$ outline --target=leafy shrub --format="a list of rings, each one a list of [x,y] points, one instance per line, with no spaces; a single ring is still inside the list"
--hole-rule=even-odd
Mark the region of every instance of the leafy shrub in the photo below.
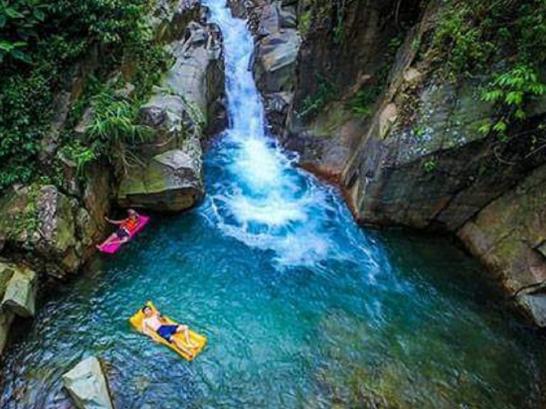
[[[86,132],[86,136],[91,145],[100,145],[107,149],[114,145],[127,142],[131,144],[145,141],[150,135],[149,128],[136,124],[136,119],[138,112],[138,107],[130,103],[127,99],[115,96],[110,88],[102,92],[93,98],[92,103],[94,112],[91,124]]]
[[[159,75],[162,55],[151,43],[151,34],[145,18],[150,3],[145,0],[0,0],[0,76],[2,84],[0,88],[0,110],[2,117],[0,124],[0,190],[16,182],[27,183],[41,172],[36,157],[41,147],[41,141],[49,129],[54,95],[66,79],[70,66],[87,54],[93,46],[102,49],[102,72],[106,72],[119,62],[124,52],[136,56],[138,82],[143,85],[138,91],[140,97],[151,88],[150,81],[145,77],[149,74],[153,81]],[[120,117],[126,112],[127,106],[117,104],[115,108]],[[77,109],[82,110],[83,103]]]
[[[383,87],[378,85],[367,85],[358,91],[348,104],[353,113],[363,117],[367,117],[371,115],[372,111],[372,104],[374,104],[381,92]]]
[[[523,62],[546,60],[546,44],[543,39],[546,34],[546,3],[542,0],[524,0],[520,1],[506,0],[449,0],[444,12],[440,17],[434,34],[433,45],[435,49],[441,51],[441,57],[439,61],[447,67],[450,74],[455,75],[463,73],[467,75],[483,74],[491,69],[491,63],[493,59],[506,58],[516,56],[518,61]]]
[[[299,113],[299,117],[306,117],[311,116],[316,114],[329,102],[335,98],[337,94],[337,90],[335,86],[332,82],[321,76],[317,76],[317,82],[319,82],[318,90],[312,95],[306,97],[303,102],[302,109]]]
[[[533,98],[546,94],[546,84],[540,82],[536,70],[530,66],[525,64],[519,64],[505,73],[497,74],[482,93],[481,100],[497,104],[500,108],[501,116],[494,121],[488,121],[480,127],[480,132],[487,134],[492,131],[505,138],[509,124],[516,120],[524,120],[527,116],[525,109],[525,104]]]
[[[545,78],[539,78],[543,72],[539,70],[546,62],[546,2],[542,0],[523,0],[519,1],[507,0],[449,0],[444,12],[440,17],[433,39],[433,50],[440,56],[436,60],[446,74],[453,79],[463,76],[476,78],[485,85],[480,99],[495,104],[495,113],[483,123],[479,130],[483,134],[496,133],[502,141],[507,139],[511,126],[527,118],[526,107],[532,99],[546,94]]]

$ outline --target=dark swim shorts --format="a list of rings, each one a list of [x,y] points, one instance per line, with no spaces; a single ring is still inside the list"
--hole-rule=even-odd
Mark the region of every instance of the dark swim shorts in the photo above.
[[[130,235],[126,229],[124,228],[120,228],[116,231],[116,235],[117,235],[119,239],[122,239],[130,237]]]
[[[171,342],[171,338],[177,331],[178,326],[176,325],[162,325],[157,331],[158,334],[163,338],[170,342]]]

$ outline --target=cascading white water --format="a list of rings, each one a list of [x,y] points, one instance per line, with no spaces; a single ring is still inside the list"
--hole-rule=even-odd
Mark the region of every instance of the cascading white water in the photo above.
[[[224,37],[229,119],[229,126],[222,138],[224,171],[230,174],[229,179],[216,181],[216,189],[210,196],[218,218],[216,222],[223,232],[253,247],[274,251],[278,265],[311,265],[334,255],[333,243],[326,231],[325,223],[332,218],[326,215],[334,206],[327,188],[318,185],[312,177],[295,168],[292,160],[265,133],[264,109],[249,64],[253,49],[253,40],[243,20],[233,18],[229,9],[222,0],[209,0],[204,3],[210,8],[212,20],[220,26]]]

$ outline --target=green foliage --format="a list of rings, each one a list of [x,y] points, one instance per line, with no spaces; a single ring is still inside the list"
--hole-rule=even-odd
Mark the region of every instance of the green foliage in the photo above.
[[[426,134],[427,130],[425,126],[424,125],[416,124],[413,127],[412,132],[413,130],[413,135],[418,139],[422,139]]]
[[[27,63],[36,62],[38,48],[46,46],[55,37],[57,42],[74,43],[84,42],[88,45],[96,43],[103,45],[121,44],[132,36],[137,35],[143,22],[141,18],[146,7],[146,0],[81,0],[77,1],[65,0],[1,0],[0,5],[0,28],[2,33],[0,39],[0,62],[7,57]]]
[[[449,0],[445,9],[438,22],[433,39],[433,48],[440,51],[439,61],[448,68],[448,73],[453,76],[463,73],[467,75],[483,74],[491,69],[491,63],[494,59],[515,57],[518,62],[544,62],[546,58],[546,44],[543,39],[546,34],[546,2],[542,0],[524,0],[520,1],[506,0]]]
[[[372,112],[372,106],[375,102],[379,96],[381,92],[383,87],[379,85],[374,85],[370,84],[370,85],[365,86],[358,91],[349,103],[349,107],[356,115],[364,117],[369,117]]]
[[[478,79],[481,83],[486,84],[481,96],[481,100],[495,104],[495,113],[481,124],[478,131],[485,135],[495,133],[501,141],[506,141],[513,125],[526,119],[528,115],[526,109],[530,101],[546,94],[546,85],[539,69],[546,64],[546,0],[523,0],[519,1],[507,0],[448,0],[438,22],[434,35],[431,49],[436,58],[436,62],[443,68],[442,72],[454,80],[464,76]]]
[[[41,147],[41,141],[49,130],[53,104],[53,97],[69,78],[72,65],[94,50],[101,49],[101,68],[97,75],[103,77],[125,55],[134,60],[136,65],[135,82],[138,86],[135,99],[141,99],[145,93],[149,93],[153,81],[157,81],[165,63],[164,52],[152,44],[151,32],[146,22],[146,14],[151,3],[145,0],[0,0],[0,76],[2,84],[0,88],[0,110],[2,117],[0,124],[0,190],[16,182],[27,183],[42,173],[47,173],[49,169],[40,169],[36,157]],[[97,138],[89,138],[95,142],[100,139],[99,125],[118,130],[124,127],[129,128],[129,139],[142,136],[133,128],[127,126],[124,120],[135,113],[131,104],[137,100],[125,103],[116,101],[111,112],[103,111],[102,122],[94,125]],[[72,122],[76,121],[89,101],[90,92],[70,115]],[[91,158],[82,153],[81,160]],[[121,136],[121,130],[115,137]]]
[[[92,121],[86,133],[86,137],[91,145],[102,145],[108,148],[114,144],[125,143],[136,143],[145,141],[150,135],[148,128],[136,124],[136,117],[138,113],[138,107],[131,105],[127,99],[115,96],[111,89],[107,89],[93,98],[92,102],[93,110]]]
[[[69,144],[63,146],[62,153],[66,158],[74,162],[76,165],[77,172],[80,177],[82,176],[86,165],[92,162],[97,159],[96,153],[91,146],[83,145],[81,141],[76,140]]]
[[[7,57],[27,63],[31,62],[30,56],[26,50],[31,39],[38,37],[38,28],[44,21],[50,5],[44,3],[39,0],[18,0],[12,1],[0,0],[0,29],[2,34],[0,38],[0,64]]]
[[[490,120],[484,123],[479,129],[481,133],[487,134],[493,131],[499,135],[502,139],[506,139],[506,133],[510,124],[516,121],[526,120],[527,114],[525,110],[526,103],[532,99],[546,94],[546,84],[542,83],[539,79],[536,69],[526,64],[519,64],[508,71],[496,75],[488,85],[486,89],[482,92],[481,99],[486,102],[491,102],[499,105],[500,116],[494,120]]]
[[[27,79],[18,74],[6,79],[0,92],[0,112],[2,112],[2,119],[0,123],[0,189],[16,182],[28,182],[35,173],[34,157],[40,150],[40,140],[48,128],[50,116],[49,116],[51,92],[49,88],[47,74],[37,69]]]
[[[305,99],[303,102],[302,109],[299,113],[299,117],[306,117],[310,116],[315,115],[325,106],[332,100],[337,96],[337,90],[334,84],[330,81],[320,76],[317,76],[317,82],[319,82],[319,86],[317,90],[314,94],[307,97]]]
[[[433,159],[427,159],[423,164],[423,169],[425,173],[430,173],[434,172],[437,168],[437,162]]]
[[[305,36],[309,30],[311,26],[312,17],[312,13],[311,9],[308,9],[300,14],[298,20],[298,30],[302,36]]]

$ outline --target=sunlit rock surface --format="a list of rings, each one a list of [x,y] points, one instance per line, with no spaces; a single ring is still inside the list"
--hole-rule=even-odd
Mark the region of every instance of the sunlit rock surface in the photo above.
[[[35,302],[37,286],[37,274],[33,271],[27,268],[21,266],[19,267],[15,267],[9,281],[7,282],[5,291],[0,305],[3,310],[11,312],[21,317],[30,317],[35,315]]]
[[[78,409],[114,409],[110,397],[106,378],[102,370],[101,365],[98,359],[94,357],[90,357],[83,360],[68,372],[63,375],[63,385],[68,391],[74,403]]]

